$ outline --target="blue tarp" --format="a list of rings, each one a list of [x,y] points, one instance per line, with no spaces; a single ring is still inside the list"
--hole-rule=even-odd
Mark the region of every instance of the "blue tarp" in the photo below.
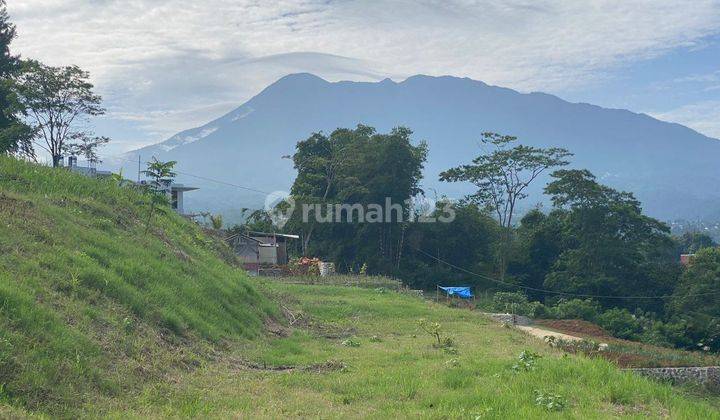
[[[439,286],[439,288],[443,290],[450,296],[457,296],[461,298],[469,298],[473,297],[470,287],[449,287]]]

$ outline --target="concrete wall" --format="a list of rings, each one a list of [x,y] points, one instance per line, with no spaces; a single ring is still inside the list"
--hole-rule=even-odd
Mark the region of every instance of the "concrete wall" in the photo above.
[[[689,367],[667,368],[641,368],[625,369],[628,371],[657,379],[668,380],[678,383],[687,382],[696,382],[709,385],[720,385],[720,367],[715,366],[711,367]]]

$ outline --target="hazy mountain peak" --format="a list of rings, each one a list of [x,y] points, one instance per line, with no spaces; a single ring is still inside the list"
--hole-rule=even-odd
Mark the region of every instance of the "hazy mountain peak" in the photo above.
[[[137,154],[178,161],[179,171],[267,191],[288,190],[294,178],[292,162],[281,157],[293,154],[295,143],[318,131],[330,132],[338,127],[353,127],[360,123],[376,127],[382,133],[402,124],[411,128],[417,140],[426,140],[430,147],[423,186],[455,198],[471,190],[468,185],[439,183],[437,174],[443,170],[467,162],[480,153],[478,141],[480,132],[491,131],[518,136],[521,143],[542,147],[565,147],[575,153],[573,166],[588,168],[613,187],[634,192],[644,203],[650,214],[665,218],[691,218],[716,214],[720,216],[720,210],[708,206],[720,199],[720,192],[710,186],[720,184],[716,163],[720,155],[720,143],[681,125],[663,122],[646,115],[618,109],[607,109],[589,104],[574,104],[543,92],[524,93],[466,78],[443,76],[414,75],[398,83],[388,79],[376,82],[330,82],[309,73],[295,73],[281,78],[244,104],[223,116],[200,127],[184,131],[161,143],[129,153],[126,158],[137,159]],[[188,196],[189,206],[196,199],[198,208],[215,210],[259,206],[265,197],[225,185],[203,182],[200,190]],[[533,195],[526,203],[529,207],[542,199],[543,178],[534,187]]]

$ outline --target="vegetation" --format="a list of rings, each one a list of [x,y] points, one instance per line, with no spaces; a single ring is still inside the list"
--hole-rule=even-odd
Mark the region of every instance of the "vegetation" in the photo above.
[[[392,273],[402,262],[406,224],[411,214],[410,199],[421,192],[419,185],[427,152],[426,144],[412,145],[410,129],[399,127],[386,134],[378,134],[373,128],[361,125],[354,129],[337,129],[328,136],[318,133],[299,143],[293,158],[298,174],[291,191],[297,207],[306,204],[318,205],[309,211],[295,211],[285,229],[303,235],[303,255],[322,255],[346,271],[357,271],[366,263],[370,272]],[[335,204],[349,204],[362,207],[362,211],[336,211]],[[390,212],[386,209],[378,211],[378,207],[384,207],[387,201],[397,209]],[[371,218],[375,215],[376,223],[363,223],[361,214]],[[331,221],[341,219],[345,223],[319,223],[318,220]]]
[[[19,72],[20,68],[19,58],[11,53],[10,45],[16,36],[15,26],[10,21],[7,13],[5,0],[0,0],[0,154],[11,153],[18,153],[28,149],[31,145],[30,140],[32,133],[31,128],[22,121],[23,109],[19,104],[13,90],[13,81]]]
[[[568,418],[638,417],[717,418],[717,396],[693,396],[689,390],[655,382],[617,369],[608,362],[579,356],[567,356],[537,340],[489,320],[476,312],[449,308],[411,296],[395,293],[378,294],[372,289],[310,285],[291,285],[268,279],[262,282],[264,292],[282,301],[298,320],[291,328],[237,347],[215,364],[207,364],[189,374],[179,382],[147,387],[141,398],[123,407],[123,415],[150,417],[322,417],[341,418],[364,417],[393,418],[421,417],[434,418],[546,418],[549,410],[561,409]],[[459,354],[450,354],[435,347],[436,341],[419,328],[418,318],[441,325],[452,333]],[[512,368],[524,350],[535,354],[534,369],[517,373]]]
[[[200,229],[164,206],[158,206],[152,228],[145,234],[144,220],[152,197],[143,191],[119,186],[112,180],[94,180],[62,170],[41,167],[0,156],[0,330],[0,371],[1,401],[30,410],[39,410],[57,415],[75,416],[105,401],[137,396],[145,385],[164,380],[208,359],[212,347],[224,347],[223,341],[260,336],[265,320],[279,314],[273,305],[250,286],[243,272],[232,268],[220,258],[224,248],[201,233]]]
[[[714,418],[719,401],[712,396],[693,396],[687,391],[619,371],[607,362],[576,356],[568,357],[530,337],[497,324],[472,311],[448,308],[409,294],[392,292],[385,288],[287,284],[276,280],[261,280],[252,288],[243,274],[222,260],[227,250],[165,206],[160,206],[148,235],[143,222],[152,198],[145,191],[118,185],[117,181],[85,178],[60,169],[47,168],[0,157],[0,341],[1,415],[18,416],[35,413],[69,417],[99,416],[162,417],[302,416],[457,417],[472,416],[541,418],[554,406],[575,417],[610,416],[632,412],[650,416]],[[516,355],[527,349],[534,368],[516,375],[513,370]],[[418,324],[419,318],[439,327],[441,352]],[[374,282],[375,276],[356,276],[362,282]],[[268,299],[279,302],[280,311]]]
[[[482,154],[473,160],[472,164],[452,168],[440,174],[440,180],[451,182],[472,182],[479,190],[466,198],[469,202],[482,206],[495,215],[503,231],[499,268],[500,278],[504,281],[507,261],[512,239],[513,222],[518,203],[528,196],[527,190],[531,183],[544,172],[550,168],[567,165],[569,162],[565,159],[572,155],[564,148],[541,149],[523,145],[510,146],[518,139],[515,137],[486,132],[482,134],[481,143],[493,149],[491,153]]]
[[[150,208],[147,218],[146,227],[149,230],[152,219],[158,206],[167,204],[167,189],[176,175],[173,169],[176,163],[175,161],[163,162],[158,161],[154,156],[151,161],[147,165],[147,169],[143,171],[143,174],[152,180],[148,191],[151,197]]]

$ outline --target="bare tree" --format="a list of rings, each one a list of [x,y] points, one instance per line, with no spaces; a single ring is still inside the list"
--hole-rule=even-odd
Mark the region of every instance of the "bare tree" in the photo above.
[[[58,67],[47,66],[37,61],[32,60],[23,63],[23,69],[17,84],[17,94],[20,102],[26,110],[31,124],[35,128],[36,138],[45,142],[40,147],[52,156],[53,166],[59,166],[62,155],[84,139],[100,144],[107,143],[106,139],[94,137],[84,126],[90,116],[104,115],[105,110],[101,105],[101,97],[92,92],[94,87],[89,81],[89,74],[76,66]]]

